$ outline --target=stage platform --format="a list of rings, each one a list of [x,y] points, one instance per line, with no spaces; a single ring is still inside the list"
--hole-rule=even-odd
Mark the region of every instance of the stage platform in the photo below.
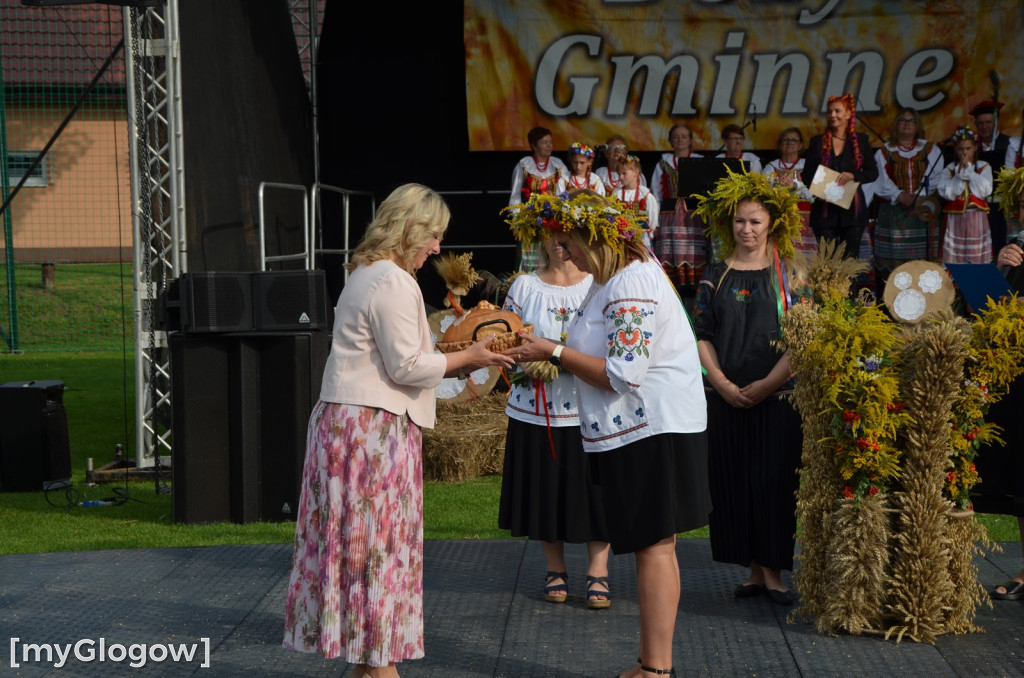
[[[292,546],[279,544],[10,555],[0,557],[0,639],[3,643],[1,676],[176,676],[255,677],[344,676],[352,672],[345,662],[284,650],[280,645]],[[584,601],[585,550],[581,545],[567,548],[571,598],[564,604],[545,603],[541,594],[544,560],[538,544],[522,540],[428,541],[425,547],[425,604],[426,658],[401,664],[403,677],[519,676],[609,676],[630,666],[637,652],[638,621],[633,557],[612,556],[610,568],[614,599],[610,610],[590,611]],[[935,645],[885,641],[877,637],[819,636],[808,622],[787,623],[788,609],[774,606],[766,597],[736,600],[731,592],[744,576],[742,568],[712,562],[708,540],[678,540],[683,592],[676,629],[674,662],[680,676],[928,676],[1024,676],[1024,601],[995,601],[993,609],[981,608],[976,620],[988,633],[941,637]],[[1013,576],[1021,566],[1020,544],[1009,543],[1001,553],[977,559],[981,583],[989,588]],[[28,646],[46,644],[73,646],[63,668],[54,668],[60,657]],[[197,646],[192,659],[160,659],[170,645],[175,649]],[[132,648],[146,643],[145,665],[132,669]]]

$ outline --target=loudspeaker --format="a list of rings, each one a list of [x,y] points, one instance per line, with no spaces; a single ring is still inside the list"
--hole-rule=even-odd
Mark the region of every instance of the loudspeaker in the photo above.
[[[176,331],[198,333],[229,332],[243,332],[252,330],[252,297],[251,274],[243,272],[204,272],[200,273],[186,273],[170,282],[160,301],[160,327],[166,331]]]
[[[308,420],[317,399],[330,346],[329,332],[287,333],[248,333],[229,335],[192,335],[177,332],[170,334],[173,414],[172,517],[175,522],[192,523],[231,521],[238,523],[296,519]]]
[[[325,329],[329,327],[325,274],[322,270],[303,270],[299,271],[278,271],[253,273],[252,279],[254,307],[253,328],[258,331],[303,330]]]
[[[71,465],[66,411],[63,402],[64,383],[60,381],[30,381],[26,382],[10,382],[0,386],[0,489],[7,491],[36,491],[44,489],[44,484],[71,480]]]

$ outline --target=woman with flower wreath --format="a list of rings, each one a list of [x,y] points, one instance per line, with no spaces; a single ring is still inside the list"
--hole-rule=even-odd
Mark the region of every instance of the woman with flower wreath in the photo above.
[[[1021,422],[1024,411],[1024,377],[1018,377],[1011,385],[1006,396],[990,408],[987,419],[1001,427],[1005,445],[991,445],[980,449],[976,457],[977,472],[981,479],[971,496],[974,511],[1016,516],[1024,554],[1024,459],[1021,455],[1024,444],[1024,426]],[[1024,224],[1024,168],[1005,167],[1000,170],[995,196],[1007,221],[1017,218]],[[1018,295],[1024,291],[1018,287],[1024,281],[1017,278],[1024,275],[1024,250],[1014,241],[1002,247],[997,256],[996,263],[1016,285]],[[1024,567],[1014,577],[990,591],[990,596],[997,600],[1018,600],[1024,597]]]
[[[845,244],[845,257],[857,259],[868,218],[867,203],[864,190],[865,184],[873,182],[878,178],[878,170],[867,135],[856,132],[856,110],[854,97],[849,93],[828,98],[826,115],[827,125],[824,133],[811,138],[802,175],[803,183],[810,188],[819,166],[825,166],[839,173],[837,183],[841,186],[851,181],[859,182],[856,195],[849,209],[823,200],[817,200],[812,204],[811,225],[816,238],[835,240]]]
[[[796,194],[789,186],[773,185],[763,173],[730,173],[708,195],[699,197],[696,213],[708,222],[708,233],[718,244],[724,259],[708,267],[697,293],[694,323],[705,378],[708,408],[709,479],[713,508],[709,521],[713,560],[751,568],[747,577],[733,592],[737,598],[766,594],[775,604],[792,605],[795,596],[783,581],[779,572],[792,569],[796,520],[796,492],[802,441],[800,418],[787,397],[794,389],[788,355],[776,345],[784,312],[792,301],[799,275],[794,264],[794,242],[803,227]]]
[[[696,343],[688,319],[670,281],[642,242],[643,231],[632,211],[624,209],[615,201],[584,191],[567,198],[537,196],[508,220],[518,240],[528,243],[552,237],[579,269],[593,274],[594,283],[571,323],[565,345],[544,337],[523,335],[523,345],[505,352],[519,362],[551,361],[574,376],[578,397],[583,445],[600,488],[611,546],[615,553],[633,553],[636,559],[640,621],[639,661],[623,675],[628,677],[672,675],[672,646],[680,593],[679,567],[675,547],[675,534],[705,525],[710,507],[707,489],[706,409]]]
[[[556,194],[562,194],[572,190],[589,189],[601,195],[605,195],[604,183],[599,175],[592,171],[595,154],[594,150],[585,144],[574,142],[569,148],[567,154],[567,164],[569,168],[569,173],[559,178],[556,188]]]
[[[551,132],[547,128],[538,126],[529,131],[527,137],[532,153],[519,161],[513,171],[512,180],[512,188],[509,201],[511,207],[527,202],[532,194],[555,194],[559,178],[568,175],[568,167],[558,158],[552,156],[554,147]],[[539,259],[539,251],[535,248],[522,247],[520,254],[519,268],[526,272],[536,269]]]
[[[545,361],[524,366],[525,371],[514,373],[506,411],[508,422],[498,520],[499,528],[510,530],[513,536],[540,540],[547,566],[544,594],[546,602],[563,603],[568,599],[568,575],[564,557],[564,543],[587,543],[588,558],[586,599],[589,609],[609,608],[608,559],[610,552],[599,488],[592,483],[583,447],[575,388],[572,376]],[[534,334],[564,342],[568,327],[594,279],[563,256],[562,247],[551,237],[543,240],[540,269],[514,278],[503,306],[534,326]]]

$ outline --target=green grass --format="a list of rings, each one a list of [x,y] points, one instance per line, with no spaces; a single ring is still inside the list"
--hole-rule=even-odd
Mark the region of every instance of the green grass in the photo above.
[[[113,459],[115,444],[123,444],[126,457],[134,458],[134,399],[133,354],[105,351],[73,353],[0,354],[0,382],[56,379],[64,382],[74,485],[78,495],[69,502],[63,492],[0,492],[0,554],[34,552],[291,542],[294,528],[293,523],[271,523],[192,525],[174,524],[171,519],[171,495],[157,492],[153,482],[117,483],[85,488],[86,459],[92,456],[96,469]],[[501,478],[489,477],[461,483],[425,483],[425,536],[429,539],[508,539],[509,533],[496,527]],[[994,541],[1019,541],[1016,520],[1006,516],[980,515]],[[77,506],[78,501],[109,497],[128,498],[122,505],[90,508]],[[708,538],[706,528],[682,536]]]
[[[14,293],[17,321],[17,350],[29,352],[42,351],[65,352],[70,346],[77,350],[118,350],[126,343],[130,351],[133,344],[133,288],[131,263],[124,266],[117,264],[56,264],[53,289],[43,289],[41,266],[37,264],[21,264],[14,266]],[[0,266],[0,327],[3,335],[0,346],[9,351],[13,336],[6,267]]]

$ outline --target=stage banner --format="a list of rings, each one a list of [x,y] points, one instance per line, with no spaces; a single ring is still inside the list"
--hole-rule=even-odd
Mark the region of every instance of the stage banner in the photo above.
[[[780,131],[794,125],[808,137],[823,130],[826,97],[850,91],[857,98],[858,117],[885,138],[900,106],[922,112],[927,139],[944,140],[959,124],[974,123],[968,113],[975,103],[998,96],[1005,103],[998,128],[1014,137],[1021,134],[1024,81],[1020,74],[1024,56],[1024,15],[1019,0],[995,0],[983,2],[899,0],[562,0],[464,0],[464,33],[470,151],[527,150],[526,132],[537,124],[550,128],[559,151],[575,141],[598,145],[614,133],[624,134],[632,149],[669,150],[667,133],[673,122],[686,122],[695,132],[697,150],[718,150],[722,144],[720,129],[730,123],[745,125],[748,148],[774,148]],[[876,146],[881,141],[862,124]]]

